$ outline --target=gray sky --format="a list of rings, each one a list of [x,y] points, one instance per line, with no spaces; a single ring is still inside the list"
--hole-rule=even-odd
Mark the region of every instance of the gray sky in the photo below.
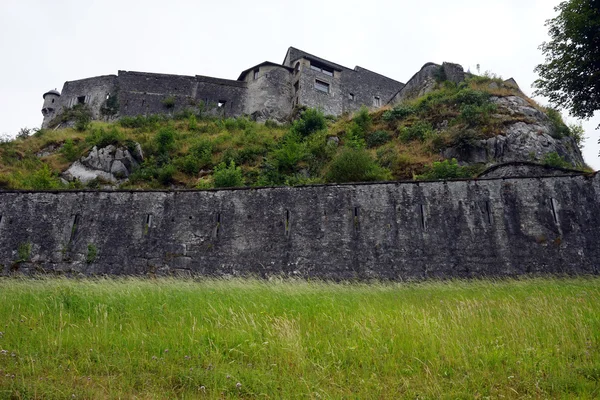
[[[42,94],[49,89],[61,90],[64,81],[117,73],[122,70],[209,76],[236,79],[241,71],[265,60],[281,63],[289,46],[293,46],[351,68],[358,65],[405,82],[427,62],[456,62],[475,73],[479,63],[483,72],[488,70],[505,78],[514,77],[525,93],[531,95],[531,83],[537,78],[532,69],[544,59],[537,47],[548,37],[544,21],[555,15],[553,8],[561,0],[424,0],[418,1],[348,0],[342,1],[232,0],[224,1],[146,0],[142,1],[114,0],[0,0],[0,134],[14,135],[22,127],[39,127],[41,123]],[[599,114],[583,124],[588,138],[584,150],[584,159],[595,169],[600,169],[598,133],[594,128],[600,124]]]

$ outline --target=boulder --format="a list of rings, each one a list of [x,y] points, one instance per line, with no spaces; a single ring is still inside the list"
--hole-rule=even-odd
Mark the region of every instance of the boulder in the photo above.
[[[139,164],[143,159],[143,154],[140,144],[136,143],[131,153],[128,148],[111,145],[98,149],[95,145],[91,150],[88,155],[83,157],[74,163],[62,174],[62,178],[68,181],[73,181],[78,180],[83,183],[87,183],[93,180],[98,179],[108,182],[115,183],[123,182]]]
[[[454,158],[464,163],[500,163],[522,161],[542,160],[549,153],[555,152],[574,167],[585,165],[583,157],[575,141],[570,137],[557,138],[553,136],[555,128],[546,114],[536,108],[524,99],[517,96],[491,97],[491,99],[504,114],[513,118],[515,122],[508,122],[503,129],[502,134],[488,139],[474,141],[471,146],[458,148],[451,147],[443,150],[443,156],[447,158]]]

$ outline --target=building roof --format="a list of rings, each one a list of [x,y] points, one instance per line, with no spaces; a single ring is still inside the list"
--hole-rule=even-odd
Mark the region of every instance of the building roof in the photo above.
[[[262,66],[271,66],[283,68],[291,72],[293,72],[293,68],[289,67],[279,64],[267,61],[265,61],[261,63],[245,70],[241,73],[237,80],[240,81],[244,80],[246,74],[252,70],[253,70]]]
[[[53,95],[60,96],[60,92],[59,92],[55,89],[51,90],[49,90],[49,91],[43,94],[43,98],[45,99],[46,95],[52,94]]]

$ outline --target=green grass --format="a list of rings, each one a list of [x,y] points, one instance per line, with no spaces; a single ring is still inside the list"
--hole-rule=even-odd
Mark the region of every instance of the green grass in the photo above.
[[[169,399],[174,398],[420,398],[596,398],[600,393],[600,282],[598,278],[568,278],[495,281],[457,281],[401,284],[358,284],[293,281],[138,279],[69,280],[63,279],[0,279],[0,331],[0,398],[28,399],[105,398]]]

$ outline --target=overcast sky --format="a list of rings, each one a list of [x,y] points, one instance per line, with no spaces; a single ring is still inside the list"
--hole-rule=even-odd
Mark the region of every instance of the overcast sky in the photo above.
[[[208,76],[236,79],[241,71],[263,61],[282,62],[288,47],[293,46],[350,68],[359,65],[400,81],[405,82],[427,62],[456,62],[475,73],[479,63],[483,72],[488,70],[506,78],[514,77],[526,94],[532,95],[531,83],[537,78],[532,69],[544,59],[537,47],[548,37],[544,21],[556,15],[553,9],[561,0],[427,0],[415,1],[351,0],[339,1],[235,0],[219,1],[151,0],[137,1],[119,0],[0,0],[0,134],[14,135],[21,127],[40,127],[42,120],[42,94],[49,89],[61,90],[65,81],[116,73],[121,70]],[[595,169],[600,169],[598,136],[599,115],[584,124],[588,138],[584,150],[584,159]]]

